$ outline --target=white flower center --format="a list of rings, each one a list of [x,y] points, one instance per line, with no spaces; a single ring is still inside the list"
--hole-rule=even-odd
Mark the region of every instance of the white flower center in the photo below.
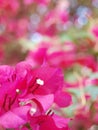
[[[33,108],[33,106],[30,110],[30,115],[33,116],[34,114],[35,112],[36,114],[36,108]]]
[[[37,84],[42,86],[43,84],[44,86],[44,81],[40,79],[37,79],[36,82]]]
[[[24,106],[25,105],[25,101],[24,103],[23,101],[19,103],[20,106]]]
[[[19,93],[21,91],[18,89],[16,89],[16,92]]]

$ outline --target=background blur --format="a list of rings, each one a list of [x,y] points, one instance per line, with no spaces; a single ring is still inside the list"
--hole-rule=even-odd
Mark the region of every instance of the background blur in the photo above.
[[[1,64],[3,63],[12,64],[16,63],[18,61],[25,59],[28,50],[34,49],[36,45],[43,41],[48,42],[52,44],[66,42],[70,41],[81,48],[81,46],[87,49],[87,52],[92,53],[93,53],[93,55],[97,57],[98,47],[96,38],[98,37],[98,0],[87,0],[89,1],[81,0],[8,0],[10,1],[4,0],[0,0],[0,50]]]
[[[61,68],[64,73],[65,79],[65,89],[71,93],[73,97],[73,104],[67,108],[62,110],[63,116],[65,113],[68,117],[75,118],[70,124],[71,130],[98,130],[98,96],[98,0],[38,0],[0,0],[0,64],[5,64],[14,65],[20,61],[25,60],[32,63],[33,67],[39,66],[44,62],[42,61],[46,61],[52,66],[56,66]]]

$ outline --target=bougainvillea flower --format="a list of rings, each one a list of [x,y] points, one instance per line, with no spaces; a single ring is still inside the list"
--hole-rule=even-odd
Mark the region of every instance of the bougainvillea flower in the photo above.
[[[77,57],[77,61],[75,61],[81,65],[85,66],[92,69],[94,71],[96,71],[97,67],[97,65],[96,61],[92,55],[88,55],[86,56],[82,56],[78,58]]]
[[[16,72],[18,73],[18,77],[21,77],[23,80],[23,77],[26,81],[24,82],[26,82],[27,90],[29,93],[32,92],[33,92],[34,95],[35,93],[38,94],[39,92],[40,96],[42,93],[42,95],[46,93],[49,94],[49,93],[53,93],[63,87],[63,75],[60,69],[55,68],[51,67],[50,68],[47,64],[43,64],[40,68],[34,70],[31,65],[27,63],[26,65],[26,62],[21,62],[23,63],[18,64],[16,68]],[[19,72],[17,68],[19,67]],[[27,66],[22,66],[25,65]],[[25,78],[26,76],[26,80]],[[51,79],[51,83],[50,81]]]
[[[46,63],[44,63],[40,68],[33,70],[30,69],[29,73],[26,75],[27,79],[26,80],[26,89],[24,93],[24,95],[26,95],[30,93],[32,93],[34,95],[41,95],[52,94],[57,95],[59,96],[54,96],[55,99],[53,100],[59,105],[62,103],[64,103],[64,104],[60,106],[63,106],[63,108],[65,103],[65,106],[68,106],[71,102],[71,96],[68,94],[64,92],[63,91],[64,80],[62,71],[59,69],[52,67],[48,67],[50,66]],[[23,76],[26,70],[25,71],[25,67],[23,70],[23,65],[21,64],[26,64],[26,62],[23,62],[21,63],[20,64],[16,66],[18,67],[19,66],[21,73],[23,72],[22,76]],[[60,97],[61,94],[62,99],[62,101],[64,97],[64,101],[59,104],[58,101],[60,99],[56,99]],[[27,64],[28,68],[30,67],[30,64]],[[68,98],[70,100],[65,100]],[[19,87],[18,89],[20,89]]]
[[[97,116],[98,110],[98,100],[96,99],[95,101],[91,101],[89,99],[91,99],[91,97],[89,97],[88,102],[89,100],[90,102],[90,105],[89,106],[87,105],[81,107],[80,105],[78,108],[77,110],[76,108],[76,112],[75,115],[73,119],[70,123],[71,125],[70,126],[71,130],[78,130],[82,129],[85,130],[89,130],[92,126],[97,125],[98,125],[98,114]]]
[[[61,27],[63,30],[63,25],[66,25],[67,21],[68,23],[69,17],[69,12],[67,10],[68,7],[65,7],[69,4],[66,4],[66,1],[58,1],[54,9],[51,9],[51,11],[46,13],[46,14],[43,19],[40,23],[37,31],[44,35],[53,36],[57,34]],[[46,24],[43,24],[44,23]]]
[[[68,43],[64,43],[64,45],[60,46],[55,46],[53,45],[53,46],[51,44],[50,47],[47,43],[45,44],[42,43],[39,48],[35,51],[30,51],[26,59],[27,61],[32,62],[32,63],[34,66],[38,66],[42,64],[45,59],[49,64],[49,65],[57,67],[64,68],[64,69],[67,68],[71,67],[75,62],[76,60],[76,47],[72,44],[74,43],[66,42]],[[54,50],[55,51],[50,51],[52,50]],[[65,50],[62,49],[66,48],[65,49]],[[54,46],[54,49],[53,48],[53,47]]]
[[[82,129],[85,130],[89,129],[92,125],[92,121],[90,120],[90,116],[89,115],[85,115],[80,113],[81,114],[76,115],[73,121],[72,122],[71,130],[78,130]],[[86,122],[86,123],[85,124],[85,122]]]
[[[36,67],[36,66],[40,66],[43,62],[43,61],[47,59],[47,49],[49,48],[45,47],[42,47],[37,50],[35,51],[37,52],[29,51],[29,52],[26,59],[28,62],[32,63],[32,65]]]
[[[54,95],[53,94],[44,95],[43,97],[42,95],[34,95],[32,96],[32,94],[29,94],[28,96],[25,97],[25,98],[21,98],[19,100],[21,105],[30,104],[32,105],[33,104],[33,107],[35,105],[35,109],[37,109],[37,106],[39,106],[40,107],[40,110],[42,113],[43,111],[47,111],[51,107],[54,101]],[[35,104],[36,104],[36,105]]]
[[[79,52],[78,54],[77,52],[77,48],[73,43],[67,42],[63,44],[58,46],[59,45],[55,45],[51,44],[50,46],[46,43],[47,44],[41,43],[40,43],[39,47],[37,48],[39,49],[37,49],[33,51],[33,50],[29,52],[27,57],[26,59],[27,61],[32,63],[35,67],[41,65],[45,59],[51,66],[61,67],[59,68],[68,69],[69,67],[73,67],[73,66],[78,64],[91,69],[93,71],[97,71],[98,69],[98,65],[96,64],[98,64],[96,60],[93,55],[87,54],[86,56],[83,54]]]
[[[0,84],[5,83],[3,82],[8,82],[12,76],[13,75],[13,71],[14,71],[13,67],[11,67],[7,65],[1,65],[0,68]]]
[[[54,102],[60,107],[62,107],[70,105],[71,101],[71,96],[63,91],[63,75],[61,70],[57,68],[51,67],[46,63],[45,63],[39,68],[34,69],[30,63],[26,62],[20,62],[22,63],[18,63],[15,67],[11,67],[6,65],[2,65],[0,68],[0,93],[1,91],[0,98],[0,126],[2,126],[5,128],[18,128],[28,122],[27,117],[28,114],[26,113],[30,113],[30,115],[34,115],[37,116],[45,112],[52,106]],[[69,98],[68,99],[68,100],[65,99]],[[58,101],[61,100],[61,102]],[[22,110],[23,108],[23,112]]]
[[[30,106],[25,106],[17,108],[16,108],[7,112],[1,116],[0,117],[0,125],[4,126],[6,128],[16,128],[20,126],[25,124],[27,121],[26,116],[29,110],[30,110]]]
[[[24,99],[19,99],[18,108],[16,105],[14,108],[10,109],[5,113],[0,116],[0,125],[4,126],[6,128],[18,128],[25,124],[29,122],[29,121],[27,117],[28,113],[32,116],[36,116],[44,112],[45,111],[46,111],[50,108],[53,103],[53,95],[48,95],[44,96],[36,96],[32,98],[32,96],[25,97]]]
[[[75,61],[75,54],[73,53],[61,51],[57,51],[59,52],[55,52],[51,54],[50,53],[49,60],[50,64],[52,64],[54,66],[58,66],[62,68],[67,68],[71,66],[72,66]],[[67,57],[67,58],[66,59],[66,57]]]
[[[19,113],[18,113],[21,108],[20,106],[19,108],[20,105],[19,104],[18,98],[19,94],[18,91],[19,93],[18,89],[16,89],[14,85],[16,85],[12,82],[8,81],[7,82],[3,84],[3,83],[1,84],[0,91],[1,92],[0,97],[0,125],[4,126],[6,128],[11,128],[18,127],[18,125],[23,124],[26,122],[25,118],[21,118],[20,115],[21,117],[22,112],[21,114]],[[27,108],[27,110],[24,108],[21,109],[23,109],[27,111],[29,110]],[[25,116],[26,118],[26,113],[25,113],[22,111]],[[16,109],[17,113],[12,112],[15,111]],[[17,109],[18,108],[19,106],[18,112]],[[30,107],[29,108],[30,110]]]
[[[45,115],[46,114],[34,117],[29,116],[31,128],[35,129],[34,130],[38,129],[39,130],[45,130],[43,129],[52,130],[69,130],[68,125],[68,124],[70,120],[70,119],[63,118],[54,114],[51,115],[51,111],[50,111]]]

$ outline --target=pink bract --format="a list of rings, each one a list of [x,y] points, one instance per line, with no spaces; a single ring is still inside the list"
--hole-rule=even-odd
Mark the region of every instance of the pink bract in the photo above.
[[[65,107],[71,104],[71,95],[63,91],[64,79],[62,78],[64,78],[61,70],[57,68],[51,67],[46,63],[44,63],[41,67],[37,68],[34,69],[30,63],[26,62],[20,62],[15,67],[7,66],[9,65],[4,65],[0,66],[0,93],[1,91],[0,98],[0,125],[4,127],[5,128],[18,128],[21,126],[25,125],[28,121],[28,113],[32,116],[39,116],[43,113],[45,112],[55,103],[60,107]],[[52,120],[52,124],[54,122],[52,118],[49,117],[49,120]],[[54,127],[58,130],[54,124],[53,127]],[[42,125],[40,129],[44,128],[43,127]],[[45,123],[45,125],[47,121],[46,119]],[[65,99],[67,98],[68,100]],[[61,102],[58,101],[60,100]]]

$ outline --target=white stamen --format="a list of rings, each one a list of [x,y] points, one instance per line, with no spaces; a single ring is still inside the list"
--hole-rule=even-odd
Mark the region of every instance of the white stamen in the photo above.
[[[20,106],[24,106],[25,104],[25,102],[20,102],[19,104]]]
[[[19,93],[21,91],[18,89],[16,89],[16,92]]]
[[[33,116],[34,114],[35,112],[36,114],[36,108],[33,108],[33,106],[30,110],[30,115]]]
[[[37,78],[36,83],[40,85],[44,85],[44,81],[40,79],[38,79]]]

